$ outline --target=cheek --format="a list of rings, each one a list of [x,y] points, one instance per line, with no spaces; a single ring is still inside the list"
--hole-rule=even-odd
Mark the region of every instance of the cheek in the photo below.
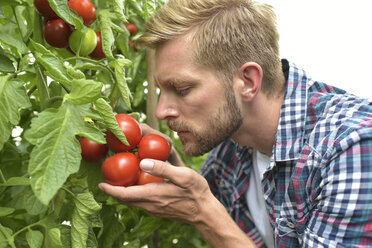
[[[194,116],[205,119],[216,110],[223,100],[218,94],[212,90],[205,89],[200,91],[199,92],[188,99],[182,105],[182,109],[184,109],[186,115],[187,114],[191,114]]]

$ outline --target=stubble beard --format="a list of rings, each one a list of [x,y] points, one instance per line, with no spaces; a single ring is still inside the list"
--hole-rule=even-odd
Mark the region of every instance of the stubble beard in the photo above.
[[[196,138],[196,142],[187,141],[186,139],[180,138],[183,145],[184,152],[190,156],[199,156],[208,152],[223,141],[230,137],[239,129],[243,122],[243,116],[241,111],[237,104],[235,96],[227,86],[225,89],[225,102],[213,115],[209,117],[205,125],[197,129],[189,126],[184,122],[178,123],[171,120],[168,121],[168,126],[174,130],[186,130],[192,134]]]

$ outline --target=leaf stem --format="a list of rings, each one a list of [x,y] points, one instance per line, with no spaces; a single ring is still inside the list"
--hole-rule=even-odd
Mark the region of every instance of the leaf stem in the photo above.
[[[48,101],[47,106],[49,107],[53,105],[53,103],[55,103],[57,101],[61,101],[65,98],[62,96],[53,96],[55,97],[51,97]]]
[[[34,222],[36,223],[33,223],[29,225],[24,227],[16,232],[12,235],[13,239],[19,234],[28,229],[30,229],[30,228],[38,225],[42,226],[44,225],[39,222]]]
[[[15,17],[17,26],[18,26],[19,32],[21,36],[24,43],[26,43],[26,41],[23,36],[19,22],[17,12],[16,14],[15,7],[12,8],[12,9],[14,17]]]
[[[6,183],[6,180],[3,174],[1,168],[0,171],[0,176],[3,182]]]
[[[0,224],[0,230],[4,235],[7,239],[9,244],[12,248],[16,248],[15,244],[14,243],[14,238],[13,236],[9,236],[8,231],[7,233],[5,229],[4,231],[4,227]]]
[[[49,94],[46,81],[43,74],[43,71],[39,64],[35,64],[37,70],[35,83],[37,88],[39,92],[39,97],[41,111],[47,108],[47,104],[49,99]],[[41,18],[39,14],[38,14],[35,9],[34,18],[34,22],[33,39],[36,41],[34,42],[43,43],[42,24]]]

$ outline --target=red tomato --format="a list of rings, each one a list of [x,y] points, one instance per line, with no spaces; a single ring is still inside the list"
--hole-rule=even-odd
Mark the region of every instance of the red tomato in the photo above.
[[[123,153],[118,153],[112,156],[107,158],[104,162],[102,166],[102,174],[105,181],[107,183],[118,186],[126,186],[124,187],[130,186],[136,183],[138,179],[140,172],[139,162],[136,156],[129,152],[121,152]]]
[[[131,35],[133,35],[137,33],[138,31],[138,27],[133,23],[129,23],[125,24],[125,26],[129,31]]]
[[[103,51],[102,46],[102,39],[101,32],[96,31],[97,40],[97,44],[95,48],[91,54],[89,56],[97,60],[106,58],[106,56]]]
[[[141,139],[142,133],[141,128],[138,122],[134,118],[129,115],[125,114],[117,114],[115,117],[128,142],[130,145],[128,146],[124,144],[108,129],[106,135],[106,140],[109,147],[114,151],[118,152],[123,151],[127,151],[131,150],[135,147],[137,146]]]
[[[133,48],[134,51],[137,52],[137,48],[134,42],[135,41],[130,40],[128,43],[128,46]]]
[[[165,161],[167,160],[170,152],[170,147],[166,139],[159,135],[155,134],[146,134],[141,140],[139,144],[138,151],[138,155],[140,160],[147,158]]]
[[[48,0],[34,0],[34,5],[37,10],[42,16],[48,20],[56,19],[60,18],[58,16],[53,10],[50,6]]]
[[[95,21],[96,17],[96,11],[95,7],[91,1],[89,0],[69,0],[67,3],[69,7],[70,8],[75,11],[78,15],[82,17],[85,25],[88,26],[89,26]]]
[[[89,162],[98,162],[102,160],[102,159],[106,157],[108,150],[108,148],[106,144],[100,144],[90,140],[82,136],[79,140],[81,147],[82,152],[81,153],[83,159]]]
[[[164,182],[164,179],[159,177],[154,176],[144,171],[141,171],[138,179],[136,185],[142,185],[150,183],[153,183]]]
[[[44,27],[44,36],[46,41],[52,46],[59,48],[64,48],[68,47],[69,43],[69,37],[72,31],[70,27],[66,22],[61,19],[54,19],[56,20],[51,20],[46,23]]]

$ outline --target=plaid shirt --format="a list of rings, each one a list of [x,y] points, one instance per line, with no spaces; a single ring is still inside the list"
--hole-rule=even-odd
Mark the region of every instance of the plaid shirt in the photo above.
[[[276,247],[372,247],[372,103],[365,99],[361,99],[342,90],[313,80],[293,64],[283,59],[283,69],[287,79],[287,86],[270,163],[262,181],[263,192],[271,224],[274,231]],[[200,172],[208,181],[213,194],[220,200],[235,221],[248,236],[260,247],[266,247],[252,220],[251,214],[246,203],[245,194],[249,186],[249,180],[252,163],[252,148],[241,147],[229,138],[210,152]]]

